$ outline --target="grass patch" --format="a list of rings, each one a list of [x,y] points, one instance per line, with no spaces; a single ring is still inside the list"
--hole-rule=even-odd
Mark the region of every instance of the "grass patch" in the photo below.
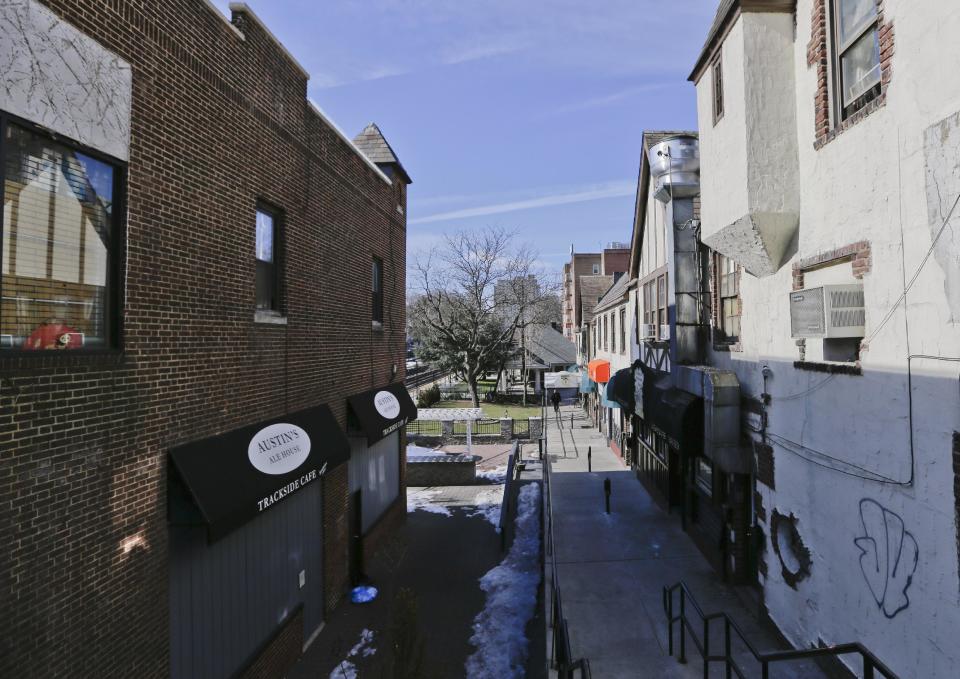
[[[481,408],[483,409],[484,417],[491,419],[506,417],[514,419],[525,419],[531,417],[537,417],[541,416],[541,408],[538,406],[526,406],[511,404],[497,404],[481,403]],[[472,407],[471,401],[442,401],[432,407],[443,408],[468,408]]]

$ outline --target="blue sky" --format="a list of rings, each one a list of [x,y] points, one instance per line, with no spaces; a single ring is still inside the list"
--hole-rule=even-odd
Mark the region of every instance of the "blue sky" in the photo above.
[[[414,181],[409,194],[409,249],[414,252],[437,242],[444,232],[494,225],[513,229],[537,248],[545,266],[559,269],[572,243],[578,251],[597,251],[606,241],[629,240],[643,129],[695,129],[696,121],[694,86],[686,81],[717,6],[713,0],[275,0],[247,0],[250,6],[311,75],[309,95],[352,137],[372,120],[378,124]],[[228,0],[213,0],[228,15]]]

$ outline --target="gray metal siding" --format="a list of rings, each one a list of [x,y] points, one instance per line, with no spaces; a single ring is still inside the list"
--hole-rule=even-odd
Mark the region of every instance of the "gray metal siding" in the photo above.
[[[212,545],[207,545],[206,528],[171,526],[170,531],[170,672],[173,679],[228,677],[240,669],[300,604],[304,605],[304,634],[307,638],[323,620],[322,528],[322,485],[317,481],[290,496],[250,522]],[[306,586],[300,590],[298,578],[301,570],[306,570]]]
[[[349,480],[351,493],[358,490],[362,490],[362,507],[361,528],[364,534],[399,496],[399,432],[395,432],[371,446],[367,446],[366,439],[351,438],[351,458],[349,464]]]

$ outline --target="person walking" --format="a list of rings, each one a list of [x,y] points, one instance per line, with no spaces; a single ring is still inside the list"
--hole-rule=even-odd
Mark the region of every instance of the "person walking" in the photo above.
[[[559,415],[560,410],[561,397],[558,390],[555,389],[552,394],[551,399],[553,406],[555,414]]]

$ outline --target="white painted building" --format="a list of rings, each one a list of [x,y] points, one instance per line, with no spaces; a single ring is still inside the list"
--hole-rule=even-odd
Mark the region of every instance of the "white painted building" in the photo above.
[[[960,42],[960,4],[921,0],[724,0],[691,78],[696,83],[700,134],[702,242],[721,255],[711,258],[712,327],[707,362],[736,372],[742,395],[743,429],[755,452],[754,514],[762,541],[757,578],[769,616],[796,648],[860,641],[903,677],[955,678],[960,661],[960,579],[958,568],[960,468],[960,187]],[[839,305],[824,313],[820,301]],[[859,661],[844,659],[859,672]]]
[[[639,354],[637,342],[636,316],[632,306],[634,282],[625,274],[621,274],[603,296],[593,310],[593,316],[590,322],[590,335],[593,349],[590,363],[594,368],[594,375],[599,362],[605,362],[610,381],[614,380],[619,371],[629,370]],[[624,412],[618,403],[607,398],[607,382],[602,382],[597,385],[597,390],[588,401],[594,420],[609,441],[612,448],[623,457],[624,443],[630,428],[630,412]]]

